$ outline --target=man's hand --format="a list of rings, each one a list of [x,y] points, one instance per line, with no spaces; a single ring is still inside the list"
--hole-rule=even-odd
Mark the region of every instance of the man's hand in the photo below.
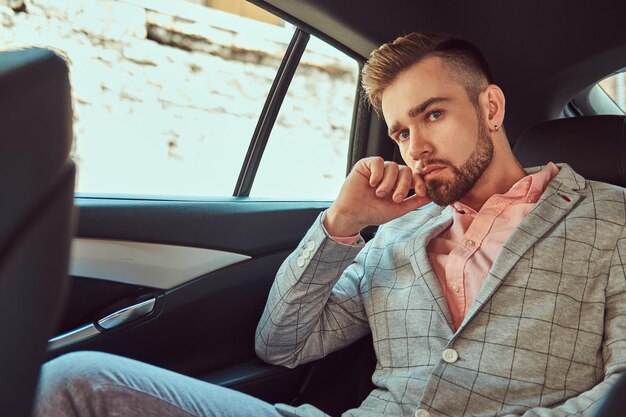
[[[432,201],[426,195],[424,182],[420,176],[408,167],[392,162],[385,161],[380,157],[373,157],[360,160],[354,167],[346,179],[337,198],[328,210],[323,224],[331,236],[344,237],[356,235],[365,227],[369,225],[379,225],[399,217]],[[407,198],[410,189],[415,189],[415,195]]]

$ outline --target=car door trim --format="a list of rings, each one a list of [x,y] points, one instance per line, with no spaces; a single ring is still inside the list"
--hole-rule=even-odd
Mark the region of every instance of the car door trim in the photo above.
[[[250,259],[247,255],[210,249],[130,241],[86,238],[73,238],[70,267],[70,275],[85,278],[99,279],[167,290],[178,286],[204,275],[225,267]]]
[[[89,324],[57,336],[49,340],[47,348],[50,351],[62,348],[67,346],[84,340],[92,337],[101,333],[93,324]]]

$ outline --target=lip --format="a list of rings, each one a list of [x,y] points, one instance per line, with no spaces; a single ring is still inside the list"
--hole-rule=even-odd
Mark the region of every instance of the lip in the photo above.
[[[428,180],[433,178],[441,173],[443,169],[447,168],[446,167],[442,165],[428,165],[421,170],[420,175],[424,180]]]

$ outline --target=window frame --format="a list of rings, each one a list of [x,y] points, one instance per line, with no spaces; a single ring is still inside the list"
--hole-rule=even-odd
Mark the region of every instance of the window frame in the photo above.
[[[347,175],[356,161],[365,156],[366,144],[356,144],[356,137],[362,137],[372,122],[371,113],[364,103],[361,87],[361,72],[365,59],[360,55],[310,26],[279,9],[272,6],[262,0],[247,0],[252,4],[263,9],[289,23],[295,27],[295,31],[278,70],[262,111],[246,155],[232,197],[249,197],[258,168],[272,129],[290,85],[311,36],[314,36],[355,60],[359,72],[357,80],[350,132],[345,174]]]
[[[249,197],[262,157],[283,102],[309,40],[310,35],[300,29],[296,28],[273,82],[258,120],[245,157],[239,175],[233,194],[236,197]]]

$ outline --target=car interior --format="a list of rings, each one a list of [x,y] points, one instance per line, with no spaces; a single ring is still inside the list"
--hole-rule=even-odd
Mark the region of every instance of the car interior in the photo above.
[[[0,228],[0,319],[11,343],[0,343],[0,367],[0,410],[15,410],[13,416],[28,415],[38,368],[44,362],[71,351],[94,350],[125,356],[254,395],[271,403],[312,404],[333,416],[358,405],[372,389],[371,374],[376,360],[368,337],[321,360],[291,369],[265,364],[254,353],[254,333],[270,287],[281,262],[294,250],[317,215],[331,204],[327,201],[276,201],[248,196],[272,127],[309,35],[314,35],[363,64],[374,48],[411,31],[448,32],[474,42],[489,59],[496,82],[506,94],[507,109],[504,126],[514,151],[523,166],[538,166],[550,162],[566,162],[587,178],[626,186],[626,117],[607,95],[598,93],[597,82],[626,68],[626,2],[604,0],[592,2],[550,1],[505,2],[496,0],[456,3],[414,1],[249,0],[295,26],[296,31],[271,88],[232,197],[189,200],[80,195],[74,198],[75,216],[70,220],[74,168],[68,158],[71,136],[71,112],[66,68],[54,54],[37,49],[19,54],[0,53],[0,165],[4,218]],[[347,170],[361,158],[378,154],[389,160],[401,160],[394,143],[388,138],[385,121],[367,103],[358,89],[352,119]],[[67,291],[63,279],[68,260],[70,234],[73,239]],[[12,395],[16,381],[23,382],[22,396]],[[375,233],[374,227],[363,232],[366,241]]]

